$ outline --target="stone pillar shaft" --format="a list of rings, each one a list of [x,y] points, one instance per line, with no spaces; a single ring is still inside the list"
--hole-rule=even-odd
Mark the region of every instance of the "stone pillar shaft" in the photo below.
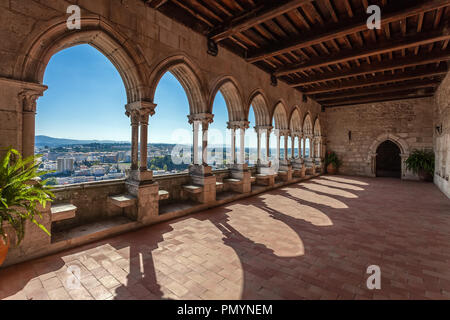
[[[257,136],[257,163],[260,163],[261,161],[261,130],[259,129],[256,130]]]
[[[291,159],[294,159],[295,157],[295,137],[293,134],[291,137]]]
[[[236,130],[237,129],[233,128],[231,130],[231,160],[232,164],[236,163]]]
[[[134,123],[132,119],[131,128],[132,128],[131,137],[131,170],[137,170],[138,168],[138,156],[139,132],[139,125],[137,121],[135,122]]]
[[[280,159],[281,155],[280,152],[281,136],[278,132],[277,137],[277,159]]]
[[[288,136],[286,133],[284,136],[284,159],[287,160],[288,158]]]
[[[148,154],[147,156],[148,150],[147,148],[148,144],[148,114],[147,117],[147,122],[141,120],[140,135],[140,152],[141,156],[140,163],[140,170],[142,171],[146,171],[148,166],[147,167],[147,162]]]
[[[198,140],[199,128],[200,122],[198,121],[193,121],[193,163],[195,164],[199,164],[198,149]]]
[[[29,157],[34,155],[35,141],[34,143],[35,131],[35,119],[36,113],[32,111],[23,111],[23,117],[22,148],[22,154],[23,158]]]
[[[244,128],[240,128],[240,151],[239,160],[239,164],[244,164],[245,162],[245,130]]]
[[[202,124],[202,161],[203,165],[207,165],[207,157],[208,139],[208,130],[209,124],[204,122]]]

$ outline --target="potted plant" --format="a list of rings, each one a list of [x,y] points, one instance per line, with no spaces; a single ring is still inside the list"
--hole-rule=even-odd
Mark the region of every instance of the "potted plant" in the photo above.
[[[431,181],[433,180],[435,165],[435,157],[434,152],[428,151],[414,150],[409,156],[405,162],[407,169],[418,175],[421,181]]]
[[[327,170],[327,173],[332,174],[336,174],[338,169],[341,165],[341,162],[338,157],[336,153],[332,151],[328,151],[325,158],[325,162]]]
[[[42,218],[39,205],[45,208],[47,201],[52,201],[53,195],[47,185],[47,181],[41,181],[39,177],[47,173],[37,171],[39,164],[37,160],[37,156],[33,156],[23,159],[19,152],[10,147],[0,162],[0,265],[4,262],[10,245],[12,235],[8,235],[6,231],[6,226],[10,227],[15,231],[16,241],[16,245],[19,245],[23,239],[25,234],[25,222],[30,221],[36,225],[49,235],[48,230],[36,220],[37,217]]]

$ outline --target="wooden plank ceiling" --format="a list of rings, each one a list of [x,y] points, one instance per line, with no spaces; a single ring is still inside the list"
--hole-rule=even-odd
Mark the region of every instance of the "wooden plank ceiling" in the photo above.
[[[143,0],[150,6],[175,19],[236,53],[246,60],[299,90],[325,107],[329,107],[410,98],[431,96],[447,72],[447,62],[450,58],[450,49],[448,45],[450,37],[450,0],[371,0],[276,0]],[[374,4],[380,6],[382,15],[381,29],[368,30],[366,23],[369,16],[365,8]]]

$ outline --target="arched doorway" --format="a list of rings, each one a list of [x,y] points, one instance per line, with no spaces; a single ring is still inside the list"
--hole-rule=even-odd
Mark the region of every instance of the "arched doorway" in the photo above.
[[[389,140],[386,140],[379,145],[376,152],[376,177],[390,177],[401,178],[401,151],[397,144]]]

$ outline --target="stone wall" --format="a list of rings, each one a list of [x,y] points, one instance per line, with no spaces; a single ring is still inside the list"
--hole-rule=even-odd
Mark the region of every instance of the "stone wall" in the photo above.
[[[433,112],[434,98],[422,98],[387,102],[330,108],[326,109],[327,133],[327,149],[335,151],[343,162],[340,173],[352,175],[375,176],[374,155],[379,144],[388,139],[396,143],[400,147],[404,161],[408,153],[416,149],[433,149]],[[412,173],[407,171],[403,167],[403,178],[417,178]],[[351,141],[348,135],[351,130]]]
[[[436,157],[435,166],[435,172],[434,183],[450,198],[450,184],[449,180],[450,172],[450,74],[448,74],[443,82],[442,82],[435,95],[434,122],[434,148]],[[442,133],[438,133],[435,128],[442,125]]]
[[[119,181],[99,182],[78,184],[69,186],[59,187],[54,190],[55,198],[54,203],[71,203],[77,207],[76,216],[72,219],[55,222],[52,228],[54,232],[62,229],[66,229],[110,218],[116,216],[124,215],[123,209],[113,205],[108,201],[108,197],[125,193],[125,180],[117,180]]]

